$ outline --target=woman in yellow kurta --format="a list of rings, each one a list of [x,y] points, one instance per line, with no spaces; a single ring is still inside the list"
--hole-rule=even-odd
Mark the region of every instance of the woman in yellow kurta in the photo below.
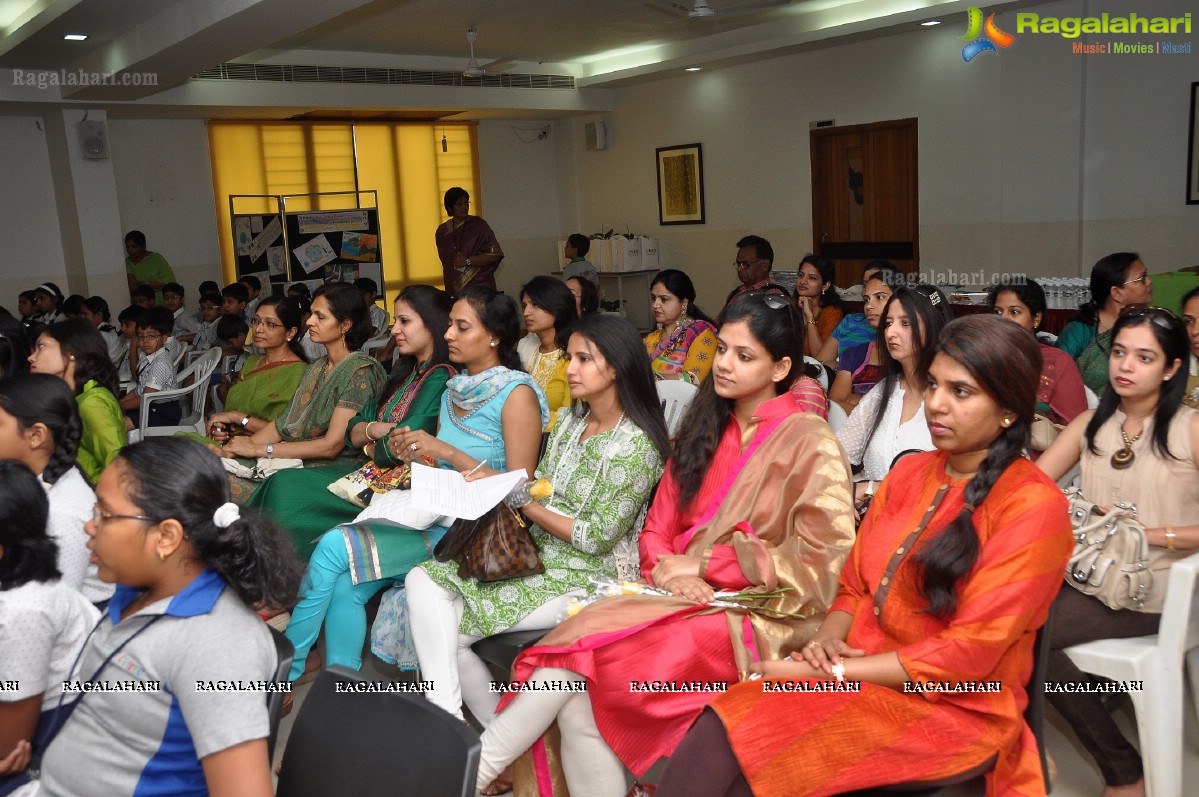
[[[656,794],[660,797],[752,794],[762,797],[835,794],[899,782],[935,780],[986,769],[988,795],[1045,795],[1035,738],[1023,719],[1035,637],[1059,588],[1073,543],[1065,499],[1059,489],[1021,454],[1028,441],[1040,370],[1037,342],[1023,330],[990,316],[969,316],[947,325],[930,371],[924,406],[938,451],[907,456],[891,471],[870,509],[841,577],[839,596],[817,634],[787,661],[767,661],[751,668],[767,677],[741,683],[713,702],[671,757]],[[834,680],[860,683],[860,691],[835,691]],[[795,692],[801,686],[831,691]]]
[[[575,297],[561,280],[547,276],[538,276],[522,287],[521,298],[524,322],[529,334],[518,342],[517,349],[523,369],[530,374],[544,393],[549,407],[549,420],[543,431],[547,431],[553,427],[559,409],[570,404],[571,399],[566,377],[565,339],[561,334],[573,324],[577,317]]]
[[[651,286],[651,306],[657,328],[643,339],[655,376],[659,379],[681,379],[697,386],[710,372],[717,346],[716,327],[695,303],[696,292],[693,283],[684,272],[674,269],[666,269],[657,274]]]

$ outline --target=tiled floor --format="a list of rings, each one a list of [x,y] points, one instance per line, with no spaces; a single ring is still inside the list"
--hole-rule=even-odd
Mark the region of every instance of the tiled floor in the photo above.
[[[1098,770],[1059,715],[1049,708],[1046,735],[1049,751],[1056,764],[1057,776],[1051,797],[1097,797],[1102,792],[1103,784]],[[1188,698],[1184,712],[1183,775],[1183,788],[1180,797],[1196,797],[1199,793],[1199,727],[1193,705]],[[295,707],[290,715],[282,720],[276,750],[276,762],[280,761],[293,723],[311,686],[311,682],[298,688],[295,697]],[[410,675],[402,674],[372,656],[366,656],[363,668],[379,679],[410,679]],[[1125,701],[1116,711],[1117,718],[1129,739],[1136,739],[1136,726],[1131,701]]]

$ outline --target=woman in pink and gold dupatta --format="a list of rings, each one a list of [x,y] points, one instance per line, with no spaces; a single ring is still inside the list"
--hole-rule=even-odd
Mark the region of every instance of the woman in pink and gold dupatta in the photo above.
[[[798,650],[818,628],[836,592],[838,574],[853,542],[854,526],[849,467],[840,446],[825,422],[799,405],[788,389],[803,360],[802,328],[787,301],[750,292],[727,310],[719,333],[714,368],[692,405],[639,541],[643,576],[672,595],[626,595],[599,600],[562,624],[517,660],[514,671],[524,690],[507,696],[484,735],[478,786],[495,787],[493,780],[557,720],[561,733],[561,763],[570,792],[602,797],[625,794],[625,767],[639,777],[660,757],[669,755],[697,715],[717,692],[745,677],[753,661],[778,659]],[[751,611],[708,607],[715,590],[770,591],[786,587],[782,596],[760,599]],[[532,750],[539,788],[553,780],[542,744]]]

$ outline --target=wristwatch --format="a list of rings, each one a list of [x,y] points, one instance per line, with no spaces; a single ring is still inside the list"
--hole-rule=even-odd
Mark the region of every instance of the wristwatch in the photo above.
[[[273,457],[274,448],[273,444],[267,444],[266,449],[266,455],[268,459]]]
[[[464,262],[466,267],[470,267],[472,264],[471,258],[470,257],[466,257]]]
[[[243,428],[247,428],[250,418],[248,414],[241,419],[240,424]]]

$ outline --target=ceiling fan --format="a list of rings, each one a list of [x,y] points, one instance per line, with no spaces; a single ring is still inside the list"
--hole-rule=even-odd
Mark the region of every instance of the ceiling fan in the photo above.
[[[466,31],[466,39],[470,47],[470,58],[462,73],[464,77],[476,79],[482,78],[489,74],[495,74],[504,71],[515,59],[511,57],[507,57],[491,61],[486,64],[480,65],[475,56],[474,47],[477,37],[477,30],[472,26]]]
[[[667,5],[656,3],[646,3],[649,7],[680,19],[699,20],[734,16],[763,10],[788,5],[791,0],[773,0],[745,5],[722,11],[712,7],[708,0],[693,0],[693,4],[689,6],[674,2]]]

